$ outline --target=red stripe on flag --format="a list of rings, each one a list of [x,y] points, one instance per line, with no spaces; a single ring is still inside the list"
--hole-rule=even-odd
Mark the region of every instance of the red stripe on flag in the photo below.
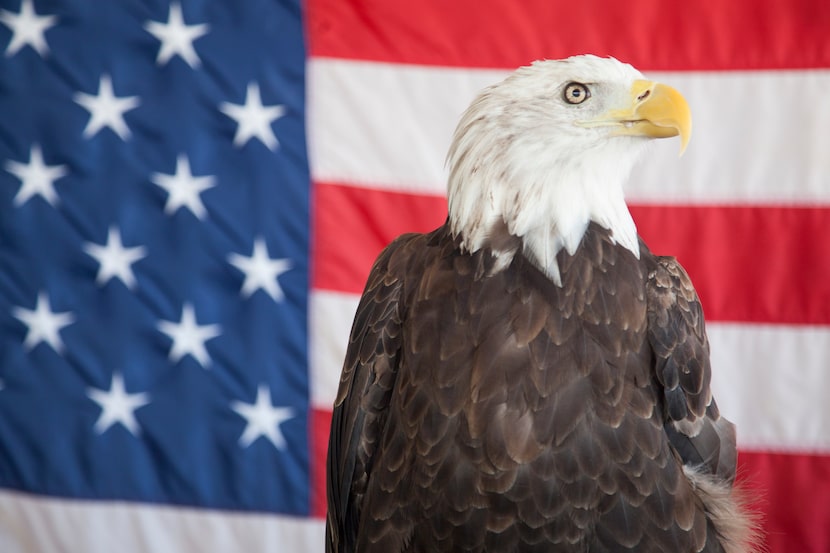
[[[332,416],[332,412],[327,410],[313,409],[309,415],[310,427],[310,438],[312,458],[311,467],[311,484],[310,488],[311,494],[311,515],[318,518],[325,518],[327,509],[326,492],[326,472],[327,452]]]
[[[650,205],[631,208],[640,233],[655,253],[676,256],[688,271],[702,300],[708,320],[788,324],[830,324],[830,257],[824,254],[830,250],[830,207],[770,207],[658,206]],[[426,232],[442,224],[446,217],[446,203],[443,197],[424,196],[330,184],[318,184],[316,188],[315,242],[313,284],[316,288],[357,294],[361,293],[373,261],[384,246],[397,236],[406,232]]]
[[[722,321],[797,324],[830,324],[830,255],[830,238],[827,233],[830,223],[830,207],[675,206],[632,206],[631,210],[641,235],[654,253],[676,256],[689,273],[703,304],[708,319]]]
[[[825,553],[830,551],[830,456],[824,455],[790,454],[779,454],[763,452],[739,452],[739,479],[745,488],[752,494],[753,506],[758,509],[766,535],[765,544],[769,552]]]
[[[427,232],[443,224],[447,216],[446,201],[443,197],[427,196],[352,187],[334,184],[317,184],[315,188],[314,242],[312,278],[312,286],[316,288],[351,293],[361,293],[370,269],[376,257],[386,245],[399,235],[408,232]]]
[[[825,0],[756,0],[676,2],[669,5],[658,0],[631,0],[627,2],[546,0],[492,0],[484,4],[477,0],[423,0],[402,5],[394,1],[365,3],[357,0],[309,0],[306,4],[311,54],[319,56],[414,64],[513,68],[541,58],[556,59],[579,53],[611,55],[647,70],[789,69],[830,67],[830,3]]]

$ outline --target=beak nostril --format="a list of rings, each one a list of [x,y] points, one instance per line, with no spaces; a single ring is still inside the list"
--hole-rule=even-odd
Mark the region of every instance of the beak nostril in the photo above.
[[[651,93],[651,89],[647,89],[641,94],[637,97],[637,101],[640,102],[648,98]]]

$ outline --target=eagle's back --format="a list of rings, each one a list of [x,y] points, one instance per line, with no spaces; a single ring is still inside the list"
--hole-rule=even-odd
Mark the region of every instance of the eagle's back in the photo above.
[[[608,231],[592,223],[574,255],[558,254],[563,286],[557,286],[520,254],[507,268],[493,272],[494,260],[488,250],[464,255],[445,227],[427,235],[412,235],[399,239],[378,259],[358,311],[332,427],[346,429],[346,444],[335,444],[328,469],[338,474],[330,485],[330,538],[344,546],[333,551],[389,552],[406,551],[550,551],[553,543],[558,551],[720,551],[716,536],[664,430],[666,420],[664,388],[654,374],[655,355],[649,343],[647,281],[657,262],[644,247],[640,259],[613,242]],[[348,521],[347,528],[331,528],[333,517]],[[382,325],[375,319],[385,309]]]

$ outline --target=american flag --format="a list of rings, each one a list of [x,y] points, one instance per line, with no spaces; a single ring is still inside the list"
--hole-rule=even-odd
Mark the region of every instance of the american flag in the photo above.
[[[691,275],[703,301],[713,353],[714,388],[721,410],[739,426],[740,480],[757,496],[769,552],[830,552],[830,132],[830,5],[825,0],[701,2],[512,0],[424,0],[404,4],[388,0],[122,0],[0,0],[0,379],[0,551],[323,551],[325,455],[331,406],[354,310],[374,256],[398,233],[436,228],[446,218],[444,158],[456,120],[478,90],[532,60],[587,52],[614,56],[683,91],[692,108],[696,130],[686,154],[678,161],[674,144],[656,144],[648,163],[639,165],[626,191],[640,232],[656,253],[677,255]]]

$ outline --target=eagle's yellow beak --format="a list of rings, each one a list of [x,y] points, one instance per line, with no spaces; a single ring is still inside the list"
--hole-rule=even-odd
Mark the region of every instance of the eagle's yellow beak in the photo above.
[[[596,119],[582,124],[584,126],[612,126],[616,127],[612,134],[619,136],[641,136],[655,138],[662,138],[680,136],[681,142],[680,155],[684,152],[690,139],[692,126],[690,109],[685,99],[676,89],[660,83],[644,80],[636,80],[630,89],[630,106],[620,109],[612,109]]]

